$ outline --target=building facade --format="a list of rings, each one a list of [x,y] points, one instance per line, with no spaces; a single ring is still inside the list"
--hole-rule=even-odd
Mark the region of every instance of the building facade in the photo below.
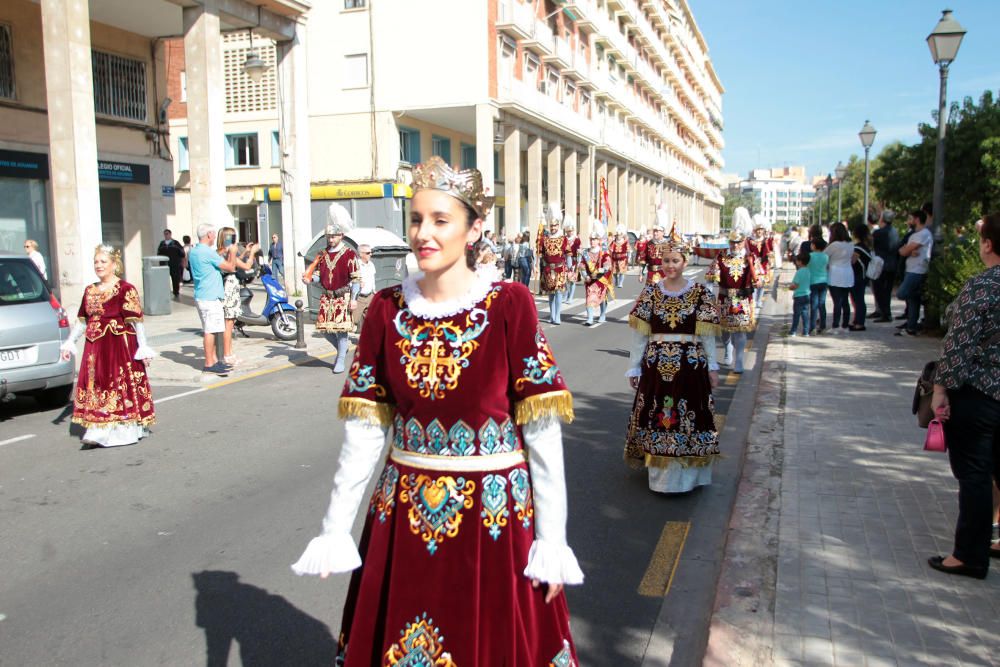
[[[743,179],[729,185],[728,192],[751,197],[753,213],[761,213],[774,224],[785,227],[808,224],[808,212],[815,201],[816,191],[807,181],[804,166],[752,169],[747,179]]]
[[[683,231],[716,231],[721,207],[722,87],[707,55],[707,46],[685,1],[663,0],[641,4],[633,0],[593,0],[556,4],[548,0],[439,1],[430,6],[419,3],[368,3],[363,0],[333,0],[313,6],[308,17],[308,115],[311,234],[320,232],[329,200],[348,204],[361,226],[382,226],[404,236],[411,167],[434,153],[457,166],[478,168],[498,202],[487,224],[508,234],[524,229],[536,230],[545,203],[556,199],[586,234],[604,184],[614,225],[621,221],[633,230],[652,225],[657,204],[664,203]],[[226,202],[247,238],[262,238],[284,228],[282,209],[286,178],[279,83],[266,77],[255,85],[237,67],[225,69]],[[193,219],[184,219],[188,182],[184,171],[188,124],[183,106],[170,107],[170,125],[178,206],[174,227],[191,227]],[[226,63],[240,63],[249,47],[247,34],[226,34],[222,46]],[[183,97],[183,53],[166,65],[171,97]],[[268,62],[268,45],[255,40],[255,50]],[[443,26],[463,26],[437,40]]]

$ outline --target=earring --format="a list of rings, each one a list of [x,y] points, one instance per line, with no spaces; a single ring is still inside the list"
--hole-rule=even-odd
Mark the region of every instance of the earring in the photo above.
[[[475,245],[471,242],[470,242],[466,244],[466,248],[467,252],[471,252],[474,249]]]

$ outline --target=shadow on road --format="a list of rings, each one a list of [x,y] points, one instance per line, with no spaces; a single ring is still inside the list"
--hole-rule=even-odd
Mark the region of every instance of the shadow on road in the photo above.
[[[206,662],[207,667],[226,667],[234,640],[239,646],[241,664],[248,667],[283,667],[287,665],[327,667],[332,664],[336,656],[337,644],[326,625],[293,606],[281,596],[272,594],[261,588],[240,582],[238,573],[227,571],[203,571],[191,574],[197,594],[195,602],[196,625],[205,631],[207,649]]]

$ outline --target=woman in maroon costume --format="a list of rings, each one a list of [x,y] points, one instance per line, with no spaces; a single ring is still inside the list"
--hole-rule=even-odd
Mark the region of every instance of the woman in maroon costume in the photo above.
[[[143,315],[136,287],[119,278],[122,271],[120,254],[109,246],[101,245],[95,249],[94,270],[100,281],[86,287],[78,315],[78,321],[61,350],[63,359],[69,359],[80,336],[85,334],[86,339],[74,399],[73,422],[87,427],[82,440],[85,445],[107,447],[134,444],[147,434],[147,427],[155,422],[153,402],[145,367],[155,355],[146,343],[142,321]]]
[[[483,193],[478,170],[454,171],[436,156],[415,169],[409,239],[422,271],[398,286],[380,291],[372,301],[339,406],[347,431],[321,536],[314,538],[293,568],[298,574],[326,574],[357,569],[350,586],[342,623],[340,660],[348,667],[412,664],[457,667],[577,665],[562,585],[581,583],[583,576],[565,537],[566,500],[559,418],[572,419],[572,400],[539,325],[531,294],[519,283],[493,282],[475,273],[468,260],[491,202]],[[379,461],[388,427],[393,426],[393,444],[371,501],[361,541],[363,565],[349,533],[364,490]]]

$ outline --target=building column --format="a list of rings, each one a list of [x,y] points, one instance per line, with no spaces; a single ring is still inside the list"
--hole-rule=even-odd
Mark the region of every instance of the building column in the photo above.
[[[528,141],[527,156],[527,188],[528,192],[527,199],[527,219],[526,223],[529,229],[537,230],[544,208],[542,185],[543,139],[539,136],[530,136]]]
[[[546,154],[547,191],[545,194],[545,203],[552,202],[563,209],[562,194],[562,179],[561,175],[562,161],[562,147],[557,143],[550,141]]]
[[[650,182],[648,178],[644,176],[640,178],[639,187],[639,203],[637,213],[637,219],[636,224],[638,229],[648,226],[648,219],[650,207]]]
[[[640,177],[634,172],[630,172],[628,180],[629,184],[629,194],[628,205],[632,228],[637,229],[640,225],[639,221],[641,214],[640,202],[642,201],[640,194]]]
[[[629,229],[634,229],[634,221],[630,220],[629,199],[629,188],[630,168],[627,166],[618,170],[618,193],[617,216],[620,221]]]
[[[619,216],[619,168],[614,164],[608,164],[606,167],[606,179],[610,209],[609,215],[613,218],[615,223],[625,224],[625,220]]]
[[[89,7],[87,2],[68,3],[61,0],[41,0],[46,94],[49,132],[54,235],[52,246],[53,266],[49,269],[51,283],[58,286],[61,301],[69,313],[75,313],[86,285],[93,281],[93,250],[102,241],[95,118],[94,113]]]
[[[578,217],[580,221],[580,233],[589,236],[592,219],[597,217],[597,210],[594,206],[595,195],[592,191],[594,180],[594,159],[590,150],[582,156],[581,168],[579,174],[579,202]]]
[[[295,37],[277,44],[278,71],[278,85],[282,93],[281,98],[279,134],[282,154],[281,169],[284,262],[286,282],[298,289],[305,266],[298,256],[299,252],[305,253],[313,238],[309,141],[309,125],[307,87],[307,51],[305,26],[299,22],[295,28]]]
[[[504,209],[505,223],[508,233],[522,231],[526,228],[521,219],[521,152],[520,148],[521,136],[519,128],[514,125],[507,125],[505,129],[503,155],[504,189],[505,205]]]
[[[484,190],[491,196],[495,196],[496,192],[494,165],[494,151],[493,126],[496,115],[496,110],[491,104],[476,104],[475,111],[476,165],[482,176]],[[497,233],[495,218],[492,209],[484,222],[484,230],[491,230]]]
[[[575,149],[568,149],[565,153],[563,160],[563,172],[565,197],[564,202],[564,216],[570,216],[575,220],[578,233],[582,233],[585,221],[583,215],[579,212],[585,208],[578,204],[577,194],[578,184],[577,153]]]

